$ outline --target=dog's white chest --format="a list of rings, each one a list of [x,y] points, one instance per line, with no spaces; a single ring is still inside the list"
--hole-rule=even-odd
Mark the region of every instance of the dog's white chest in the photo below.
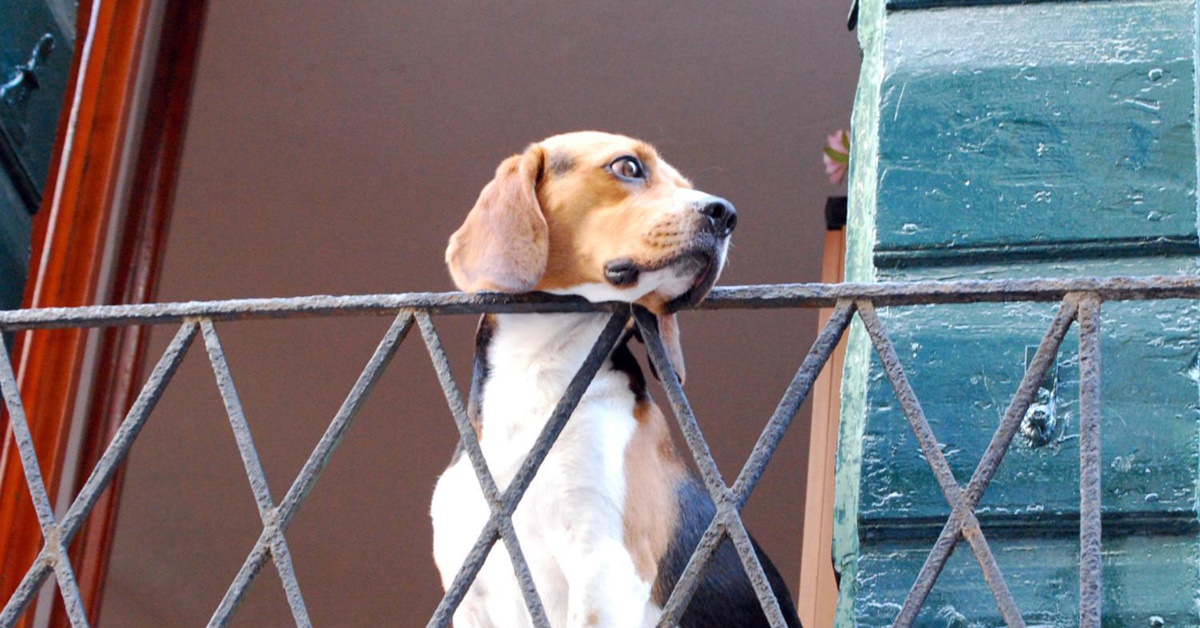
[[[597,376],[531,484],[512,521],[552,626],[651,626],[658,613],[650,599],[650,584],[639,576],[624,542],[625,450],[638,424],[633,415],[634,399],[623,376],[605,369]],[[493,363],[482,401],[483,435],[480,446],[501,491],[509,485],[582,358],[577,347],[563,347],[544,353],[514,355],[503,350],[508,339],[498,339],[500,360],[514,358],[513,363]],[[433,497],[434,555],[445,586],[449,586],[490,515],[468,457],[463,453],[440,478]],[[456,615],[454,625],[504,628],[530,625],[522,595],[513,574],[513,567],[502,542],[498,542]],[[537,355],[537,363],[517,364],[521,355]],[[514,336],[523,329],[503,322],[501,328]],[[595,338],[585,330],[582,336]]]

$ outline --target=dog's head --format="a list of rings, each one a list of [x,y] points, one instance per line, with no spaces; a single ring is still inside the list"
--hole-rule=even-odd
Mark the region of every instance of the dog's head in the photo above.
[[[578,295],[593,301],[621,301],[639,303],[659,315],[660,329],[682,375],[674,310],[699,302],[707,294],[724,266],[729,239],[738,219],[730,202],[698,191],[648,144],[623,136],[596,132],[577,132],[551,137],[502,162],[463,224],[452,236],[445,257],[456,286],[465,291],[523,292],[533,290]]]

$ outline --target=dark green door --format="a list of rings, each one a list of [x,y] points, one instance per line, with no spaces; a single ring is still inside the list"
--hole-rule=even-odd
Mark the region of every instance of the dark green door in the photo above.
[[[863,0],[859,31],[864,50],[863,76],[856,105],[848,267],[850,281],[1170,274],[1196,274],[1200,254],[1197,237],[1196,79],[1197,23],[1195,0],[1026,3],[929,0]],[[1200,453],[1198,406],[1200,312],[1194,302],[1105,303],[1102,346],[1104,626],[1200,626],[1200,538],[1196,498]],[[835,560],[842,571],[841,625],[889,626],[950,511],[867,341],[857,332],[850,342],[843,399]],[[1038,405],[976,511],[1006,580],[1028,625],[1069,626],[1078,624],[1079,487],[1077,343],[1071,335],[1043,387]],[[966,485],[1056,308],[1034,304],[890,308],[883,318],[958,483]],[[961,543],[936,584],[917,623],[932,626],[1004,625],[969,547]]]
[[[19,308],[28,272],[32,215],[37,211],[43,194],[72,57],[75,11],[74,0],[6,0],[0,7],[0,309]]]

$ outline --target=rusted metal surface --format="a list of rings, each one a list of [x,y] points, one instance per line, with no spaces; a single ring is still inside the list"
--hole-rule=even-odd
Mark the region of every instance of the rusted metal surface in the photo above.
[[[264,517],[264,530],[234,579],[208,625],[212,627],[228,625],[236,608],[243,598],[253,580],[269,557],[276,553],[283,554],[286,550],[282,542],[282,533],[313,486],[347,431],[362,405],[384,371],[411,327],[414,318],[408,313],[401,313],[392,323],[340,408],[280,503]],[[285,577],[285,592],[299,596],[298,588],[291,590]]]
[[[776,599],[736,508],[732,492],[723,479],[688,401],[659,334],[655,317],[650,312],[639,308],[634,313],[651,361],[660,375],[679,426],[716,508],[713,523],[718,526],[716,536],[705,533],[700,546],[709,559],[726,536],[733,542],[751,584],[772,628],[786,628],[786,624]],[[700,548],[698,548],[663,610],[659,626],[671,626],[677,624],[704,571],[704,563],[693,566]],[[687,584],[693,591],[681,593],[681,584]],[[711,543],[711,549],[704,546]]]
[[[79,606],[79,590],[70,573],[70,561],[65,550],[116,471],[117,466],[124,460],[158,400],[181,362],[197,331],[196,323],[186,323],[181,327],[153,371],[109,446],[60,523],[55,523],[51,511],[43,511],[43,505],[49,506],[49,497],[42,482],[35,452],[29,434],[23,406],[16,385],[6,347],[0,342],[0,385],[14,430],[31,497],[37,508],[45,539],[44,546],[0,613],[0,627],[9,628],[19,620],[52,569],[58,577],[60,590],[73,626],[88,626]]]
[[[805,358],[755,445],[749,458],[732,486],[734,503],[739,510],[744,506],[754,488],[799,409],[808,396],[814,383],[848,327],[855,312],[853,301],[844,300],[839,302]]]
[[[229,365],[212,320],[202,320],[201,327],[206,347],[220,392],[258,509],[264,528],[269,528],[273,522],[275,505],[271,497],[267,480],[250,432],[241,401],[235,387]],[[284,536],[280,533],[272,537],[271,554],[284,587],[293,616],[298,626],[312,626],[297,582],[289,550]]]
[[[1080,628],[1099,628],[1101,624],[1102,598],[1101,513],[1101,484],[1100,365],[1100,300],[1094,293],[1080,296],[1078,318],[1079,324],[1080,398]]]
[[[961,490],[940,447],[914,391],[908,381],[893,345],[871,303],[862,301],[857,304],[860,316],[875,347],[898,400],[925,457],[935,475],[948,503],[955,509],[962,500]],[[987,583],[1007,624],[1014,627],[1025,627],[1011,593],[997,565],[973,511],[965,508],[962,529],[971,531],[965,536],[983,569]],[[947,547],[935,545],[893,625],[904,628],[913,625],[944,564],[944,557],[940,562],[936,559],[944,551],[946,559],[953,548],[952,544]]]
[[[423,310],[433,314],[457,314],[612,311],[627,308],[624,304],[587,302],[583,298],[536,293],[513,295],[497,293],[411,293],[351,296],[316,295],[303,297],[238,299],[220,301],[101,306],[0,311],[0,329],[4,330],[176,323],[189,319],[209,318],[213,321],[378,314],[396,314],[405,310]],[[695,309],[771,309],[833,307],[840,300],[865,300],[880,306],[992,302],[1059,302],[1070,292],[1091,292],[1105,300],[1200,299],[1200,276],[1152,276],[1095,278],[929,281],[858,284],[783,284],[718,287]]]
[[[803,284],[718,288],[702,309],[837,306],[803,361],[732,487],[723,480],[659,337],[654,315],[638,307],[543,295],[432,293],[336,297],[326,296],[126,306],[108,306],[0,312],[0,329],[14,329],[183,323],[62,522],[54,519],[6,351],[0,344],[0,381],[45,544],[0,615],[0,628],[12,627],[53,572],[73,626],[88,626],[65,549],[121,463],[196,335],[202,334],[264,527],[208,625],[227,626],[248,588],[268,560],[276,564],[297,626],[311,625],[283,534],[414,322],[418,325],[467,455],[492,513],[471,552],[428,623],[429,627],[447,626],[497,540],[503,540],[535,626],[550,626],[510,519],[529,485],[583,395],[634,316],[653,364],[662,376],[667,397],[717,511],[663,609],[660,626],[676,626],[718,546],[728,538],[734,546],[771,626],[786,625],[739,514],[833,349],[856,314],[864,324],[920,447],[952,510],[894,625],[911,626],[960,537],[968,540],[1008,626],[1025,626],[973,512],[994,476],[1066,334],[1076,318],[1080,321],[1081,403],[1081,626],[1100,625],[1099,307],[1103,300],[1200,298],[1200,281],[1193,277],[923,282],[903,284]],[[877,313],[878,306],[982,301],[1062,301],[989,445],[965,488],[957,484]],[[214,321],[389,313],[396,317],[317,445],[279,504],[273,501]],[[565,312],[610,312],[610,318],[512,482],[501,491],[489,471],[433,323],[433,314],[475,314],[483,312]]]

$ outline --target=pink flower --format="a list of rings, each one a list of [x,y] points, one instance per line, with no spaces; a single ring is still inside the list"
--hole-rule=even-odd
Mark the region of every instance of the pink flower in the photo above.
[[[823,159],[826,171],[831,183],[836,184],[845,180],[848,171],[850,139],[847,130],[839,130],[828,136],[826,145],[823,149]]]

